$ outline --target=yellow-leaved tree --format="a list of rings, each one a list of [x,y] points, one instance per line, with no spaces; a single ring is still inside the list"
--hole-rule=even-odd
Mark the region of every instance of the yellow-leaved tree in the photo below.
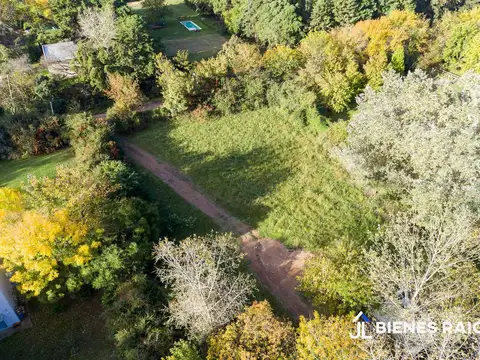
[[[3,262],[2,266],[8,271],[13,273],[11,280],[17,283],[21,292],[30,295],[37,296],[46,290],[47,297],[51,298],[55,293],[54,289],[62,291],[64,281],[69,292],[82,285],[72,277],[65,279],[65,272],[71,272],[70,268],[81,268],[92,259],[94,252],[102,245],[95,233],[91,231],[86,221],[73,218],[67,209],[57,209],[52,211],[28,208],[24,194],[17,189],[0,188],[0,257]]]
[[[359,340],[353,339],[349,336],[349,333],[355,333],[355,325],[349,317],[332,317],[326,318],[322,317],[315,311],[313,319],[307,320],[303,317],[300,318],[300,322],[297,331],[297,339],[296,343],[297,359],[304,360],[314,360],[318,359],[329,360],[367,359],[367,355],[359,346]]]
[[[266,300],[262,302],[256,302],[237,317],[236,321],[229,325],[222,331],[210,338],[207,359],[212,360],[249,359],[290,359],[294,355],[295,347],[295,336],[293,326],[288,322],[283,322],[275,316],[270,305]]]
[[[364,44],[367,61],[364,68],[370,86],[374,88],[378,88],[383,84],[382,73],[388,69],[392,69],[398,72],[402,73],[411,68],[418,57],[425,51],[429,34],[429,27],[428,23],[422,16],[410,11],[404,11],[394,10],[388,16],[380,17],[379,19],[362,21],[356,24],[350,31],[351,36],[359,36],[357,44]]]

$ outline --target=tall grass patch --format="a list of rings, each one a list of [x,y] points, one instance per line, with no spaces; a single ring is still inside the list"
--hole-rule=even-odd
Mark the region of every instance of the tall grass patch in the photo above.
[[[239,218],[258,228],[262,235],[282,240],[288,246],[316,249],[337,240],[364,241],[368,232],[376,223],[372,207],[362,192],[351,184],[345,171],[329,157],[325,144],[328,128],[314,129],[290,118],[280,111],[273,109],[264,109],[200,121],[196,120],[189,115],[183,116],[173,121],[158,123],[148,130],[132,136],[131,141],[160,158],[178,167],[196,183],[211,197]]]

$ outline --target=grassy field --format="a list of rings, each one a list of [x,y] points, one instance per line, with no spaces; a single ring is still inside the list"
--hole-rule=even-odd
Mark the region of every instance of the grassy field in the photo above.
[[[209,233],[213,230],[218,230],[218,227],[205,215],[202,212],[186,202],[169,187],[163,182],[151,173],[137,166],[132,166],[141,176],[141,180],[140,187],[144,196],[149,200],[157,203],[163,226],[166,231],[166,236],[182,239],[187,237],[193,234],[202,235]]]
[[[166,14],[163,18],[158,20],[165,23],[165,27],[161,29],[150,30],[150,34],[154,42],[155,51],[163,51],[169,56],[174,55],[177,51],[182,49],[189,50],[191,56],[191,60],[197,60],[210,57],[214,55],[220,50],[221,46],[227,39],[223,35],[223,31],[218,22],[211,18],[202,16],[194,10],[186,5],[183,0],[166,0]],[[188,31],[179,21],[194,21],[202,30],[198,32]],[[143,16],[147,13],[141,6],[141,1],[132,6],[133,10],[138,14]]]
[[[87,300],[78,299],[72,302],[62,311],[55,310],[52,305],[44,305],[36,303],[31,304],[29,309],[32,319],[33,327],[1,341],[0,346],[0,359],[5,360],[66,360],[70,359],[81,360],[103,359],[101,360],[115,359],[114,346],[109,339],[108,331],[105,327],[105,320],[100,295],[98,294]]]
[[[131,140],[148,151],[180,168],[187,174],[214,199],[240,218],[259,229],[263,235],[282,240],[289,246],[301,246],[312,249],[317,248],[337,239],[363,240],[368,230],[376,226],[372,208],[361,192],[349,183],[347,174],[331,160],[322,145],[325,140],[325,131],[319,132],[288,118],[282,113],[272,109],[265,109],[210,120],[202,122],[186,116],[170,122],[157,123],[150,129],[132,136]]]
[[[51,154],[33,157],[21,160],[0,161],[0,187],[8,186],[9,187],[18,187],[27,180],[28,175],[41,176],[53,176],[57,165],[64,164],[73,159],[73,153],[70,149],[66,149]]]

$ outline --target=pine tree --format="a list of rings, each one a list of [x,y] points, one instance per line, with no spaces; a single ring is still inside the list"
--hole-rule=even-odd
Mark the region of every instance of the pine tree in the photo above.
[[[416,5],[416,1],[414,0],[380,0],[378,6],[379,12],[383,15],[387,14],[394,10],[404,10],[415,11]]]
[[[375,0],[333,0],[333,7],[334,17],[336,22],[341,25],[349,25],[354,24],[359,21],[368,19],[372,18],[375,13],[377,9]]]
[[[310,20],[310,28],[314,30],[327,30],[335,26],[335,22],[334,17],[332,0],[315,0],[313,5],[312,12]]]

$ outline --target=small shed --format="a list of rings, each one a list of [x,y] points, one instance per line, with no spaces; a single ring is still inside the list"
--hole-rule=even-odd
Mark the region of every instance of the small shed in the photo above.
[[[50,73],[62,75],[67,76],[75,76],[76,74],[70,68],[70,62],[75,58],[75,54],[77,50],[77,45],[72,41],[67,42],[63,42],[54,44],[42,45],[42,49],[44,57],[44,59]]]

